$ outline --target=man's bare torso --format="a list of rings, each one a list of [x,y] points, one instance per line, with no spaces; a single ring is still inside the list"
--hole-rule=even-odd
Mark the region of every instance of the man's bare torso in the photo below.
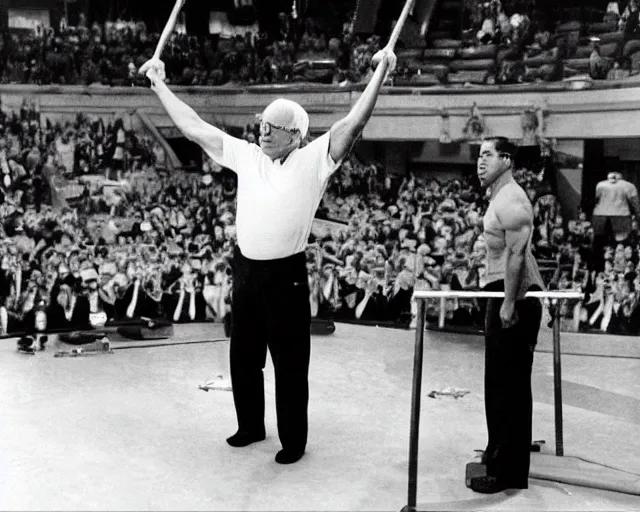
[[[487,250],[487,268],[486,281],[489,283],[505,279],[508,250],[507,243],[507,232],[499,218],[507,218],[511,209],[524,207],[528,213],[530,221],[531,232],[533,232],[533,209],[526,193],[517,183],[511,182],[502,187],[491,201],[483,219],[485,243]],[[519,299],[532,285],[537,285],[544,289],[544,283],[538,269],[537,263],[531,251],[531,239],[529,239],[524,256],[525,260],[522,272],[521,286],[518,295]]]

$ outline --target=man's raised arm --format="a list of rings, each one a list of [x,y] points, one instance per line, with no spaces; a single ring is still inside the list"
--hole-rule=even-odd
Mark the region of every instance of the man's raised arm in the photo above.
[[[335,163],[341,161],[348,153],[370,118],[376,103],[380,89],[388,73],[392,71],[396,63],[396,56],[391,50],[383,49],[374,55],[372,62],[377,65],[375,72],[365,90],[347,116],[333,125],[330,131],[330,139],[329,152]]]
[[[207,123],[189,106],[178,98],[168,87],[164,82],[165,76],[164,63],[158,59],[151,59],[140,68],[139,73],[147,76],[151,82],[151,88],[156,94],[168,114],[176,126],[186,138],[198,144],[215,160],[219,163],[223,157],[223,131]]]

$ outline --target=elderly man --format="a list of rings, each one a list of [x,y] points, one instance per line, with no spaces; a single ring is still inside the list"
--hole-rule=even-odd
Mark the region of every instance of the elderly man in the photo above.
[[[301,147],[309,129],[309,116],[298,103],[278,98],[265,109],[260,119],[259,145],[235,138],[202,120],[194,110],[177,98],[163,82],[165,75],[164,63],[156,58],[146,62],[139,70],[150,79],[152,88],[175,124],[187,138],[199,144],[214,161],[236,172],[238,179],[236,228],[237,242],[233,266],[233,323],[230,347],[231,378],[239,431],[226,440],[231,446],[240,447],[265,439],[264,410],[264,369],[268,347],[274,364],[278,431],[282,449],[276,456],[276,463],[287,464],[297,462],[306,451],[308,428],[308,375],[310,356],[310,306],[305,251],[313,219],[330,177],[343,161],[370,117],[383,82],[396,63],[394,52],[384,49],[374,56],[375,72],[365,90],[348,115],[333,125],[328,133]]]

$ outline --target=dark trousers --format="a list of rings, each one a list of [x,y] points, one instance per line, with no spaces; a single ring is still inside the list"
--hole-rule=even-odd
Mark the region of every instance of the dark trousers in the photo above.
[[[485,407],[488,435],[488,443],[482,460],[488,469],[486,473],[518,488],[527,488],[530,463],[530,451],[532,439],[532,397],[531,378],[534,350],[536,345],[542,314],[542,306],[539,299],[531,298],[517,301],[515,306],[518,316],[518,322],[509,328],[503,328],[499,314],[503,299],[488,299],[485,321]],[[504,291],[504,282],[488,284],[486,290]]]
[[[268,348],[274,365],[277,421],[279,437],[284,449],[304,450],[307,442],[308,422],[307,408],[309,395],[308,374],[310,355],[310,315],[309,292],[305,252],[282,259],[262,261],[246,259],[236,247],[233,265],[234,272],[232,305],[233,310],[230,346],[230,371],[239,431],[260,435],[265,431],[264,420],[265,401],[263,372]]]
[[[592,246],[593,256],[591,263],[591,268],[598,272],[604,271],[604,248],[608,245],[615,247],[618,243],[614,238],[620,235],[622,239],[626,239],[631,231],[631,216],[600,216],[594,215],[592,218],[592,224],[594,231],[594,237]]]

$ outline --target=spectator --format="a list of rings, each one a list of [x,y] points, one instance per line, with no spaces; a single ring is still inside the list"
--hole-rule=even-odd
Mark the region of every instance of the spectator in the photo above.
[[[592,221],[595,235],[593,252],[596,258],[595,265],[597,270],[602,269],[602,248],[613,239],[617,242],[626,240],[631,232],[632,215],[640,215],[640,204],[636,187],[628,181],[624,180],[620,172],[610,172],[605,180],[596,185],[596,205],[593,211]]]
[[[229,262],[233,249],[236,182],[233,174],[204,160],[203,173],[163,172],[153,142],[126,128],[123,121],[110,124],[83,115],[66,122],[41,121],[35,106],[25,103],[17,113],[0,113],[0,123],[7,128],[0,140],[0,164],[7,179],[0,187],[3,241],[0,245],[0,279],[3,291],[0,309],[0,327],[11,333],[33,328],[37,311],[46,310],[49,328],[71,326],[61,308],[79,325],[90,326],[102,310],[109,321],[127,321],[141,317],[175,321],[229,321],[231,312]],[[345,162],[328,185],[318,213],[332,229],[318,232],[309,260],[310,302],[319,317],[339,320],[415,324],[415,306],[410,300],[415,289],[478,289],[484,285],[484,244],[480,228],[486,204],[471,176],[439,181],[412,174],[404,179],[385,174],[382,165],[362,159],[356,152]],[[534,203],[536,256],[547,266],[547,279],[561,289],[585,289],[587,300],[567,305],[563,313],[572,323],[562,328],[638,333],[640,309],[635,298],[639,284],[638,222],[631,218],[626,239],[603,241],[601,272],[594,272],[586,266],[592,259],[595,218],[590,222],[586,212],[580,212],[577,219],[567,220],[556,198],[536,171],[523,168],[514,174]],[[481,304],[476,301],[448,301],[445,306],[446,323],[480,325]],[[434,323],[439,317],[440,300],[427,303],[427,320]],[[120,175],[114,173],[112,157],[124,138]],[[246,140],[255,140],[255,125],[243,130]],[[122,180],[105,180],[106,175]]]

